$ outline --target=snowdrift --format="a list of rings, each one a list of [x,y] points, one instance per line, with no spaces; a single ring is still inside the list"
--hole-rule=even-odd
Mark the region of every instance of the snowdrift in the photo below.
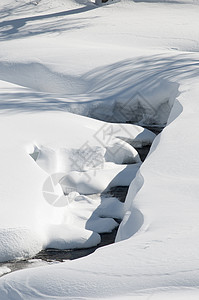
[[[198,159],[199,145],[197,137],[198,119],[198,80],[199,76],[198,13],[198,1],[179,1],[163,3],[148,1],[122,1],[113,5],[97,6],[88,1],[21,1],[1,0],[0,65],[0,104],[1,140],[0,155],[1,159],[0,178],[0,261],[27,258],[48,247],[64,249],[74,247],[81,248],[96,245],[100,240],[100,233],[110,231],[118,225],[114,218],[122,218],[115,243],[79,260],[15,272],[5,275],[10,270],[7,264],[1,265],[0,300],[33,299],[125,299],[177,299],[198,299],[199,291],[198,235],[198,180],[199,174]],[[131,185],[124,205],[115,198],[104,198],[98,194],[93,197],[90,193],[98,193],[118,184]],[[139,147],[152,143],[151,151],[144,163],[140,166],[140,159],[134,147]],[[166,127],[158,137],[140,126],[149,125]],[[137,125],[127,124],[135,121]]]
[[[138,126],[127,124],[110,124],[66,113],[52,112],[26,114],[21,113],[8,116],[1,116],[1,125],[7,130],[1,133],[2,146],[0,151],[2,160],[1,169],[1,225],[0,234],[2,238],[0,260],[4,261],[29,257],[34,255],[44,248],[51,247],[65,249],[89,247],[96,245],[101,241],[98,234],[101,230],[100,214],[95,216],[98,227],[92,219],[94,225],[87,230],[87,221],[91,220],[92,213],[100,204],[102,200],[99,196],[95,200],[83,198],[80,202],[78,192],[85,194],[95,194],[117,185],[121,182],[121,185],[129,185],[135,176],[140,164],[139,155],[134,148],[121,139],[122,137],[140,143],[152,143],[155,135],[149,131]],[[104,231],[111,231],[117,224],[113,219],[104,220]],[[85,212],[84,217],[80,212],[84,202]],[[128,157],[131,157],[131,164],[127,166],[125,160],[129,161]],[[117,205],[117,198],[112,205]],[[12,174],[11,178],[6,174]]]

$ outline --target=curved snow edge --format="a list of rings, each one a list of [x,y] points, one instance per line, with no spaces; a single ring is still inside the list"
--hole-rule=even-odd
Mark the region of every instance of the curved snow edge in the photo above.
[[[143,228],[145,228],[148,226],[144,226],[145,220],[144,215],[140,209],[136,206],[135,201],[140,191],[144,185],[144,171],[142,174],[143,165],[142,165],[136,175],[135,179],[131,183],[126,199],[124,208],[125,214],[123,219],[119,227],[115,241],[118,242],[129,238],[135,234]],[[171,110],[167,123],[166,127],[170,125],[182,112],[183,108],[178,99],[176,99]],[[160,133],[153,142],[150,150],[149,155],[155,152],[160,142],[162,133]]]

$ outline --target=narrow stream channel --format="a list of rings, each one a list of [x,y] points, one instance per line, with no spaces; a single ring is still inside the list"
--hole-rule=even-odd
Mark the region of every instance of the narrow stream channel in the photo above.
[[[7,274],[7,273],[22,269],[40,266],[48,264],[52,264],[58,262],[62,262],[66,260],[72,260],[80,258],[88,255],[92,253],[97,249],[104,246],[114,243],[117,232],[119,226],[109,233],[104,233],[100,234],[101,238],[101,242],[97,246],[89,248],[83,249],[60,250],[56,249],[47,249],[40,252],[34,257],[32,259],[16,261],[4,263],[0,263],[0,276]],[[108,193],[102,193],[103,196],[112,197],[116,197],[119,201],[124,202],[128,191],[129,186],[119,186],[112,188]],[[137,152],[138,152],[142,162],[144,161],[148,154],[150,149],[150,145],[140,148],[136,148]],[[157,127],[150,127],[146,127],[157,135],[161,132],[163,128]],[[118,224],[120,224],[121,220],[115,219]]]

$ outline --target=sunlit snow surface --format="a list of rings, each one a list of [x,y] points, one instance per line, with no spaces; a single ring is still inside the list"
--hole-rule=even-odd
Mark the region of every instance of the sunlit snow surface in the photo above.
[[[198,80],[199,76],[198,51],[198,25],[199,1],[141,1],[124,0],[116,4],[99,7],[87,0],[31,1],[2,0],[0,6],[1,17],[0,50],[0,132],[1,140],[0,155],[1,159],[0,172],[0,261],[31,257],[46,247],[68,248],[75,247],[89,247],[100,242],[99,232],[111,231],[117,224],[113,218],[123,218],[115,243],[79,260],[7,274],[0,279],[0,299],[95,299],[197,299],[199,295],[198,230],[199,167],[198,162],[199,145],[197,136],[198,122]],[[166,127],[153,143],[150,154],[140,169],[140,160],[134,147],[150,144],[154,139],[154,135],[141,127],[124,123],[133,122],[143,125],[154,124]],[[98,193],[118,185],[128,185],[132,181],[125,205],[114,198],[101,198]],[[0,267],[0,276],[10,271],[9,266]]]
[[[126,136],[134,141],[146,143],[153,142],[154,134],[137,126],[126,124],[110,124],[63,112],[52,112],[24,113],[20,112],[15,114],[5,114],[1,116],[2,128],[7,129],[1,134],[2,140],[1,157],[2,161],[1,168],[1,191],[3,196],[1,200],[1,227],[0,234],[2,242],[0,248],[0,260],[4,261],[32,256],[42,249],[47,247],[63,249],[67,249],[94,246],[100,242],[99,232],[111,231],[118,224],[112,219],[99,219],[107,214],[111,217],[115,217],[114,207],[117,203],[117,199],[109,207],[109,212],[102,209],[101,214],[93,214],[98,206],[104,206],[103,201],[109,202],[109,199],[103,199],[99,196],[94,199],[78,195],[95,194],[102,192],[108,188],[119,185],[129,185],[134,178],[140,165],[140,160],[136,150],[120,138],[115,137],[115,135]],[[114,127],[110,133],[104,133],[103,125]],[[128,165],[122,164],[129,155],[133,164]],[[123,211],[121,207],[120,217],[122,218]],[[105,139],[99,138],[105,134]],[[99,135],[95,136],[98,131]]]

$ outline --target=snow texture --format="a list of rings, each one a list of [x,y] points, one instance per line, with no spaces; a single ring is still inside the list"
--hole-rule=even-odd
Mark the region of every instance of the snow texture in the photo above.
[[[96,6],[93,1],[79,0],[54,0],[28,1],[1,0],[0,43],[0,134],[1,140],[0,155],[1,159],[0,176],[0,261],[17,260],[34,256],[37,252],[48,247],[54,247],[62,249],[90,247],[100,243],[100,232],[109,232],[118,225],[114,218],[122,218],[115,244],[99,249],[93,254],[78,260],[23,270],[4,275],[0,280],[0,300],[33,299],[137,299],[198,299],[199,274],[198,249],[199,245],[198,208],[199,189],[198,185],[199,169],[198,161],[199,145],[197,137],[198,120],[199,34],[199,0],[153,1],[124,0],[110,5]],[[98,194],[115,186],[128,184],[130,188],[125,203],[121,203],[115,198],[104,198]],[[139,156],[135,148],[153,143],[146,161],[141,166]],[[166,127],[158,136],[140,126]],[[9,272],[10,267],[1,266],[0,275]]]

